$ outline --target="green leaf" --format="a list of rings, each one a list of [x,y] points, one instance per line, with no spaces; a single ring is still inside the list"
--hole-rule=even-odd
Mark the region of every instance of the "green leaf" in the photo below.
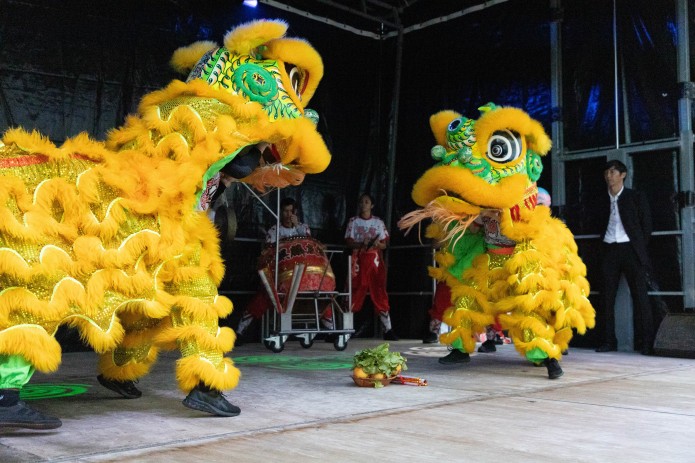
[[[384,343],[370,349],[364,349],[356,353],[353,359],[353,367],[360,367],[368,374],[382,373],[388,377],[393,376],[399,365],[403,370],[407,370],[406,360],[399,352],[389,352],[389,343]]]

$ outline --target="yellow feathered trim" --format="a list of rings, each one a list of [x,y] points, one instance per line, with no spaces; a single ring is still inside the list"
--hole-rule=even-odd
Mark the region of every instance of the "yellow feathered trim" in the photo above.
[[[51,373],[57,370],[61,362],[61,347],[57,341],[41,327],[34,325],[15,325],[13,327],[0,331],[0,353],[8,355],[20,355],[38,371],[45,373]]]
[[[240,371],[235,367],[231,359],[224,357],[220,365],[214,365],[206,359],[195,356],[188,356],[177,361],[176,377],[180,388],[183,392],[187,393],[201,382],[214,389],[221,391],[233,389],[237,386],[241,375]]]
[[[224,46],[231,52],[242,55],[249,55],[258,47],[274,39],[278,39],[284,36],[288,27],[287,23],[279,20],[256,20],[240,25],[225,34],[223,42]]]
[[[78,329],[81,338],[85,343],[93,348],[96,353],[104,353],[113,350],[120,344],[124,337],[125,331],[122,326],[117,317],[112,317],[109,325],[106,330],[97,325],[91,320],[83,317],[75,316],[67,319],[69,325]]]
[[[205,54],[211,50],[218,48],[218,44],[212,41],[199,41],[187,46],[177,49],[173,54],[170,63],[173,69],[182,74],[189,72]]]
[[[432,278],[441,281],[445,278],[445,273],[447,272],[443,269],[439,267],[435,267],[429,266],[428,269],[428,275]]]
[[[456,309],[455,306],[453,310],[450,314],[450,316],[443,316],[443,321],[449,326],[455,327],[466,326],[470,326],[477,332],[484,329],[487,325],[494,323],[494,316],[490,314],[482,312],[477,312],[472,310],[460,309]]]
[[[218,306],[210,304],[201,300],[196,297],[188,296],[179,296],[175,298],[174,305],[180,308],[182,314],[188,317],[193,317],[200,320],[217,318],[221,318],[220,312],[230,307],[225,304]]]
[[[231,314],[234,308],[232,301],[228,298],[224,296],[220,295],[216,295],[213,303],[215,310],[216,308],[218,318],[224,318]]]
[[[448,268],[455,264],[455,256],[451,253],[447,251],[443,250],[439,251],[435,254],[435,260],[440,266],[444,268]]]
[[[53,320],[60,320],[64,315],[68,313],[69,307],[65,304],[39,300],[34,294],[25,288],[17,287],[2,290],[2,298],[0,298],[0,329],[13,326],[16,322],[9,319],[13,313],[23,313],[29,316],[29,318],[37,318]]]
[[[61,150],[65,151],[73,155],[77,155],[84,156],[95,162],[101,162],[113,154],[106,148],[104,143],[90,139],[88,134],[84,132],[66,140],[61,146]]]
[[[474,337],[473,332],[470,328],[459,327],[454,329],[448,333],[444,333],[440,335],[440,339],[443,344],[453,344],[459,338],[463,344],[463,348],[465,352],[473,352],[475,348],[476,342]]]
[[[447,140],[446,135],[449,124],[455,119],[462,117],[460,113],[452,110],[443,110],[431,116],[429,120],[431,130],[435,138],[438,145],[447,147]]]
[[[512,334],[514,341],[514,345],[516,349],[522,356],[526,356],[526,353],[536,348],[537,348],[544,352],[550,358],[560,360],[562,356],[562,349],[551,340],[538,337],[533,338],[530,342],[524,342],[520,336]]]
[[[442,239],[447,234],[442,226],[442,225],[437,222],[431,222],[426,228],[425,233],[425,237],[438,240]]]
[[[87,157],[92,160],[99,161],[107,157],[108,151],[104,148],[104,144],[90,139],[87,134],[82,133],[68,140],[59,148],[46,137],[36,131],[28,132],[20,128],[14,128],[8,130],[2,138],[2,142],[7,145],[14,144],[28,154],[40,154],[54,160],[66,160],[75,155],[82,155]]]
[[[121,366],[117,366],[113,360],[113,351],[99,356],[98,369],[106,378],[121,381],[134,381],[147,374],[158,357],[158,350],[155,346],[151,346],[145,359],[137,362],[129,362]]]
[[[58,148],[46,137],[34,130],[30,133],[20,128],[14,128],[8,130],[5,134],[2,139],[5,145],[15,144],[21,149],[30,154],[40,154],[56,160],[60,159],[64,160],[69,158],[70,153]]]
[[[557,330],[553,339],[553,342],[558,345],[559,349],[563,351],[568,348],[569,343],[573,335],[572,328],[562,328],[564,329]]]
[[[202,350],[226,352],[232,349],[236,336],[233,330],[225,327],[218,328],[216,335],[210,334],[205,328],[195,325],[184,325],[175,327],[165,328],[155,337],[155,341],[159,344],[167,345],[173,341],[192,340],[196,342]]]

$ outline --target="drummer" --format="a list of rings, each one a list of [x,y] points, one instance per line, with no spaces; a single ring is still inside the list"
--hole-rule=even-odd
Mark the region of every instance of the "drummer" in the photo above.
[[[281,200],[280,207],[280,221],[279,236],[280,240],[298,236],[311,236],[310,228],[305,224],[298,221],[296,202],[293,198],[287,197]],[[275,243],[278,234],[277,225],[273,225],[266,233],[266,243]]]
[[[293,198],[285,197],[280,201],[280,219],[279,236],[280,240],[296,237],[305,236],[311,236],[311,234],[309,226],[299,221],[297,215],[297,209],[296,202]],[[260,319],[272,304],[265,290],[261,288],[251,300],[243,313],[236,331],[237,337],[237,345],[241,345],[240,338],[244,338],[246,332],[251,325],[254,319]],[[274,244],[278,235],[277,225],[273,225],[266,233],[266,244]],[[331,315],[330,310],[321,315],[321,323],[324,328],[332,326]]]

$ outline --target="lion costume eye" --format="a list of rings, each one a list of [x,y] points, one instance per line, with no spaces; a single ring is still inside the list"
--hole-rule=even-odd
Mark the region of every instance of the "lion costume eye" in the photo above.
[[[458,118],[454,120],[449,124],[448,129],[447,129],[449,133],[453,133],[457,131],[462,123],[463,122],[462,118]]]
[[[522,141],[520,136],[517,132],[506,129],[496,131],[493,133],[488,142],[487,157],[493,161],[499,163],[506,163],[516,160],[520,155],[522,151]]]
[[[300,69],[296,66],[290,64],[286,64],[286,71],[291,85],[293,90],[299,99],[301,100],[301,90],[302,74]]]

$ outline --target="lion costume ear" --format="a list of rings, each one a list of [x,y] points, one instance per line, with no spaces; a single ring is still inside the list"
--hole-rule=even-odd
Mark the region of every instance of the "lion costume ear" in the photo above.
[[[545,131],[541,123],[533,119],[530,124],[530,131],[527,138],[529,148],[541,155],[545,155],[552,149],[552,142]]]
[[[224,46],[232,53],[242,55],[250,55],[254,49],[272,40],[282,38],[285,34],[288,27],[287,23],[279,20],[258,20],[243,24],[226,33],[223,42]]]
[[[434,136],[438,145],[447,147],[447,140],[446,136],[448,127],[451,122],[462,115],[452,110],[444,110],[435,114],[430,117],[430,126]]]
[[[211,50],[218,48],[218,44],[211,41],[198,41],[188,46],[177,49],[173,54],[170,63],[173,69],[182,74],[187,74],[198,62],[205,54]]]
[[[305,107],[314,94],[323,75],[324,71],[323,61],[317,51],[305,40],[293,38],[283,38],[268,42],[267,47],[263,53],[264,58],[275,59],[295,65],[302,69],[304,77],[301,90],[301,103]]]

